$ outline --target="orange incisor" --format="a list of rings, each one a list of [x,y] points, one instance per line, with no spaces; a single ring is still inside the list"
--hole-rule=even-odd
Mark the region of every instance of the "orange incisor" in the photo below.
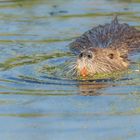
[[[88,76],[87,75],[87,69],[84,67],[81,71],[81,75],[84,77]]]

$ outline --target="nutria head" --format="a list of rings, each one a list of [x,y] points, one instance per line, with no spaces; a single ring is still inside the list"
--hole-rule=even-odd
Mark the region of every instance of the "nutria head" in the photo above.
[[[127,68],[129,64],[126,58],[126,56],[121,49],[111,48],[87,48],[83,50],[82,50],[79,55],[76,61],[76,68],[77,74],[84,77],[89,76],[91,76],[95,74],[102,73],[111,73],[115,71],[119,71]]]
[[[127,60],[128,53],[139,50],[140,42],[140,31],[139,31],[133,27],[131,27],[127,24],[123,23],[123,24],[119,23],[116,16],[116,18],[109,24],[101,25],[97,26],[86,32],[75,40],[75,41],[70,44],[70,48],[73,53],[77,55],[78,54],[77,60],[73,64],[71,67],[70,71],[74,71],[74,74],[80,75],[84,77],[101,73],[110,73],[118,71],[122,71],[128,67],[129,63],[128,58]]]

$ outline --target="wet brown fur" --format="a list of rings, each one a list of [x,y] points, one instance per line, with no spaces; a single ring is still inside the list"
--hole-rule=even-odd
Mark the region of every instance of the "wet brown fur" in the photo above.
[[[93,28],[85,33],[70,44],[70,48],[74,54],[78,55],[82,52],[86,52],[90,51],[94,57],[91,59],[86,58],[88,57],[81,58],[77,57],[77,59],[75,63],[75,70],[78,75],[84,66],[85,68],[86,66],[89,75],[92,75],[96,73],[108,73],[121,70],[128,68],[129,64],[128,58],[128,54],[135,51],[139,51],[140,49],[140,31],[134,28],[135,27],[130,27],[129,25],[124,23],[122,24],[118,23],[117,16],[110,24],[106,24],[103,26],[99,25],[99,26]]]

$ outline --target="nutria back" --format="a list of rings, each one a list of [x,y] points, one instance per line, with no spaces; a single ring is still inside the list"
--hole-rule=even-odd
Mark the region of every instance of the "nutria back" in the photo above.
[[[124,49],[128,49],[130,51],[135,50],[140,48],[140,31],[134,28],[135,27],[130,27],[129,25],[125,23],[121,24],[119,23],[117,17],[115,17],[113,21],[109,24],[101,25],[97,26],[86,32],[81,36],[75,40],[75,41],[70,44],[70,49],[76,54],[80,52],[84,49],[93,47],[94,48],[102,48],[113,47],[117,48],[119,47]]]

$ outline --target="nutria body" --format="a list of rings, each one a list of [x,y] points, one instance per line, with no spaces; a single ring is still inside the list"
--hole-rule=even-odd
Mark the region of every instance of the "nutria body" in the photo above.
[[[117,16],[110,24],[106,24],[102,26],[100,25],[91,29],[78,38],[73,42],[70,44],[70,48],[73,53],[76,54],[77,58],[74,66],[73,67],[77,75],[80,75],[84,77],[88,75],[93,75],[97,73],[113,73],[111,72],[127,69],[129,65],[128,56],[129,53],[135,51],[139,49],[140,51],[140,31],[134,28],[135,27],[130,27],[129,25],[124,23],[122,24],[118,23]]]

